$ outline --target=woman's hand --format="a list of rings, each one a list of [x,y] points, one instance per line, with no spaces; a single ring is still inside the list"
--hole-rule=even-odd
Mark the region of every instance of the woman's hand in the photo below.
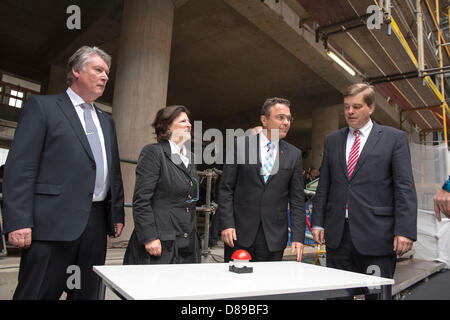
[[[162,252],[162,248],[161,243],[159,239],[155,239],[145,244],[145,248],[148,253],[153,256],[161,256]]]

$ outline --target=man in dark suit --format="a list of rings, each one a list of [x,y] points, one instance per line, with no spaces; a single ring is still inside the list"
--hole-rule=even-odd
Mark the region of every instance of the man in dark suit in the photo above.
[[[99,48],[83,46],[68,61],[67,91],[56,95],[30,97],[24,106],[6,162],[3,188],[5,232],[11,244],[23,249],[21,259],[18,284],[13,299],[59,299],[64,289],[68,294],[68,299],[95,299],[97,294],[98,280],[91,266],[104,264],[106,255],[106,235],[119,237],[124,223],[123,190],[115,126],[111,117],[96,107],[93,102],[102,95],[107,83],[111,57]]]
[[[312,224],[314,240],[321,244],[325,241],[327,248],[327,267],[363,273],[374,273],[382,277],[393,278],[396,260],[396,254],[400,256],[410,250],[416,237],[417,201],[407,136],[404,132],[387,126],[381,126],[370,119],[375,107],[374,102],[375,92],[373,87],[363,82],[349,87],[344,94],[344,112],[348,127],[339,130],[327,136],[325,140],[319,183],[313,204]]]
[[[292,145],[282,140],[288,132],[292,119],[289,100],[280,98],[266,99],[261,111],[262,132],[255,136],[244,136],[236,139],[233,163],[225,163],[220,183],[218,210],[221,223],[223,241],[233,250],[226,250],[225,261],[230,261],[231,253],[238,249],[243,249],[248,251],[252,257],[252,261],[277,261],[281,260],[288,241],[288,220],[287,211],[289,203],[291,218],[291,226],[292,252],[297,251],[297,260],[301,262],[305,229],[305,217],[301,151]]]

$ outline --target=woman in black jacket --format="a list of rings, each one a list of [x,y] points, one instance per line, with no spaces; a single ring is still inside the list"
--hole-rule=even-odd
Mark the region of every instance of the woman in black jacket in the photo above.
[[[200,239],[197,230],[196,205],[199,194],[199,187],[197,173],[192,155],[183,144],[191,139],[191,125],[189,121],[189,110],[183,106],[170,106],[159,110],[153,123],[158,143],[146,145],[140,153],[136,170],[136,180],[133,201],[133,208],[134,228],[124,258],[124,264],[162,264],[185,263],[201,263]]]

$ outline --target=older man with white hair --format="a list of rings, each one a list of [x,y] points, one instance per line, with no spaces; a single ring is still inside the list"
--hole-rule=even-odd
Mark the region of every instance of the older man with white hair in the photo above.
[[[111,57],[99,48],[83,46],[68,61],[67,91],[56,95],[31,96],[25,103],[6,162],[3,187],[4,205],[4,226],[10,243],[22,249],[18,286],[12,299],[59,299],[63,291],[68,292],[67,299],[96,299],[98,287],[98,278],[92,270],[92,266],[104,264],[106,255],[106,235],[119,237],[124,223],[123,190],[115,126],[111,117],[96,107],[94,101],[102,95],[107,82],[111,61]]]

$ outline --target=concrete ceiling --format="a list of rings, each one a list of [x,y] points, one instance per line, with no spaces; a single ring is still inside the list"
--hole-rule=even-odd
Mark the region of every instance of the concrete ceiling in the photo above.
[[[259,124],[259,114],[260,108],[266,98],[277,96],[288,98],[293,103],[292,112],[297,119],[310,119],[312,106],[322,106],[339,103],[342,99],[339,92],[305,65],[279,45],[221,0],[195,0],[187,3],[175,12],[169,81],[168,104],[184,104],[193,110],[194,118],[203,119],[207,127],[211,125],[221,128],[246,128]]]
[[[331,35],[328,40],[329,44],[368,78],[372,78],[417,71],[416,67],[394,32],[389,36],[387,30],[387,22],[379,29],[370,30],[366,27],[357,28],[350,31]],[[297,0],[321,27],[338,24],[344,21],[360,17],[365,14],[368,7],[376,3],[372,0],[340,0],[336,1],[316,0]],[[419,107],[440,105],[440,101],[430,87],[426,85],[422,78],[413,78],[376,85],[377,89],[402,109],[409,109]],[[417,34],[413,7],[406,1],[396,1],[392,12],[392,16],[396,22],[414,54],[417,52]],[[414,112],[408,115],[420,128],[425,129],[437,128],[442,126],[442,121],[431,111]],[[425,60],[427,68],[438,67],[438,60],[434,52],[435,48],[425,41]],[[428,23],[432,21],[428,11],[424,8],[424,16]],[[449,56],[444,53],[444,65],[449,65]]]
[[[341,103],[341,93],[322,75],[312,70],[319,70],[293,54],[237,11],[229,4],[237,1],[209,0],[177,0],[174,21],[167,104],[183,104],[191,109],[193,120],[203,119],[203,128],[248,128],[259,124],[259,108],[267,97],[278,96],[288,98],[293,102],[292,112],[297,119],[287,140],[302,142],[296,144],[305,149],[310,148],[311,113],[313,108]],[[97,45],[112,54],[113,60],[109,83],[101,101],[112,105],[115,79],[115,63],[119,49],[120,25],[123,0],[0,0],[0,35],[3,44],[0,53],[0,70],[42,83],[45,89],[50,64],[64,67],[69,56],[81,45]],[[371,77],[413,71],[415,67],[394,35],[387,37],[385,24],[382,29],[369,32],[365,27],[330,37],[330,44],[365,75]],[[290,6],[312,27],[313,21],[325,26],[362,15],[373,0],[283,0]],[[419,79],[409,79],[376,86],[385,97],[390,97],[402,109],[439,104],[436,95]],[[413,12],[403,2],[393,12],[414,51]],[[73,4],[79,5],[82,13],[82,30],[68,30],[66,26],[67,17],[66,8]],[[422,128],[436,127],[440,125],[439,119],[429,111],[419,113],[412,113],[408,116]],[[425,54],[428,66],[435,67],[437,62],[431,48],[427,48]]]
[[[259,110],[266,98],[276,96],[287,98],[293,102],[292,112],[297,120],[292,131],[305,135],[303,148],[308,148],[311,125],[311,111],[313,106],[322,106],[340,103],[341,94],[328,83],[228,5],[221,0],[192,0],[177,2],[174,19],[168,94],[168,104],[183,104],[191,109],[193,120],[202,119],[204,129],[215,127],[222,129],[229,128],[248,128],[259,124]],[[120,24],[122,0],[45,0],[41,1],[25,0],[0,0],[0,35],[8,44],[0,53],[0,70],[42,83],[45,88],[50,64],[64,67],[69,56],[81,45],[97,45],[113,55],[113,63],[108,86],[100,100],[105,103],[112,103],[115,78],[115,62],[119,50]],[[81,7],[82,27],[80,31],[66,29],[67,16],[66,9],[71,3]],[[298,140],[291,134],[293,140]]]

